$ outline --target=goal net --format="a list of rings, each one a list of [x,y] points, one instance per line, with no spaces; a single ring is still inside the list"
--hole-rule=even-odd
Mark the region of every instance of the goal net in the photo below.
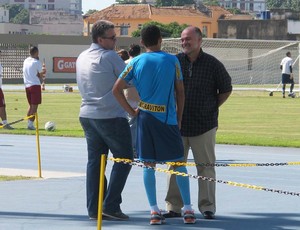
[[[269,88],[275,86],[281,83],[281,77],[280,62],[285,57],[287,52],[290,51],[294,62],[293,69],[295,81],[295,84],[299,84],[299,59],[300,45],[299,41],[276,41],[254,40],[243,40],[221,39],[213,39],[203,38],[202,47],[205,52],[214,56],[223,63],[232,78],[232,82],[235,88],[242,86],[246,86],[246,88],[252,87],[253,89],[273,91]],[[164,39],[162,45],[162,50],[175,54],[182,51],[181,42],[179,38],[177,39]]]

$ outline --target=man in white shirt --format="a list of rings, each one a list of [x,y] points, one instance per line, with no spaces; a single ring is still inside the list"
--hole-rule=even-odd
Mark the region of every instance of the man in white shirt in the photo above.
[[[282,90],[283,98],[285,98],[285,92],[286,84],[291,84],[290,89],[290,93],[287,95],[290,97],[294,97],[293,89],[294,87],[294,82],[292,70],[293,66],[293,62],[291,57],[291,53],[288,51],[285,58],[283,58],[280,64],[280,68],[282,71]]]
[[[6,112],[6,107],[4,95],[2,89],[2,82],[3,68],[1,64],[0,65],[0,117],[2,120],[2,125],[0,122],[0,127],[4,128],[5,129],[13,129],[13,127],[12,127],[8,124]]]
[[[39,51],[37,47],[34,46],[30,48],[30,57],[26,58],[23,64],[23,76],[26,92],[26,94],[29,105],[27,116],[29,116],[33,115],[37,113],[38,105],[41,104],[42,99],[41,94],[41,83],[43,75],[46,73],[46,70],[42,68],[42,64],[39,60]],[[35,130],[34,123],[35,117],[31,117],[33,118],[28,119],[28,124],[27,128],[30,130]]]

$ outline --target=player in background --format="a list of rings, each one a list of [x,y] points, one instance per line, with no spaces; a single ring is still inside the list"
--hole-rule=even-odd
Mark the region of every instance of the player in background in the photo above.
[[[2,120],[2,125],[0,122],[0,127],[4,128],[2,129],[7,129],[11,130],[14,129],[13,127],[8,124],[6,111],[6,107],[4,95],[2,89],[2,82],[3,68],[0,62],[0,117]]]
[[[41,61],[39,61],[39,52],[38,47],[34,46],[30,48],[30,56],[24,60],[23,67],[23,78],[25,86],[27,100],[28,100],[29,107],[28,109],[27,116],[30,116],[36,114],[38,109],[38,105],[41,104],[42,100],[41,91],[41,82],[43,77],[46,73],[46,69],[43,69],[43,67]],[[31,117],[33,118],[28,119],[28,123],[27,128],[30,130],[35,130],[34,123],[35,117]]]
[[[290,89],[290,91],[288,95],[290,97],[294,97],[293,88],[294,90],[294,86],[293,69],[293,62],[291,57],[291,53],[288,51],[285,58],[283,58],[280,64],[280,68],[282,71],[282,90],[283,98],[285,98],[285,92],[286,84],[291,84]]]

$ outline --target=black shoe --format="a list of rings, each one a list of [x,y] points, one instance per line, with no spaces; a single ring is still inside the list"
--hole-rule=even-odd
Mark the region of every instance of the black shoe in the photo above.
[[[213,212],[209,211],[205,211],[204,213],[203,211],[203,215],[204,219],[215,219],[215,214]]]
[[[177,213],[172,211],[170,211],[168,212],[164,214],[163,213],[163,217],[167,218],[171,218],[180,217],[182,216],[181,213]]]
[[[111,212],[103,211],[102,214],[103,217],[106,217],[117,220],[128,220],[129,218],[129,216],[128,216],[121,211],[115,212]]]

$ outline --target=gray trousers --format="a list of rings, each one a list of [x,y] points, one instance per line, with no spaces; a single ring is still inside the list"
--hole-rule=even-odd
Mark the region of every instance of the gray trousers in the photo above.
[[[215,150],[216,132],[217,128],[215,128],[201,135],[192,137],[182,137],[183,142],[184,146],[184,151],[185,161],[187,161],[189,149],[191,148],[195,162],[200,164],[204,163],[215,164],[216,159],[215,154]],[[198,208],[201,213],[207,211],[216,212],[216,200],[215,196],[216,190],[216,183],[199,179],[198,182]],[[167,194],[165,199],[166,203],[166,207],[168,211],[172,211],[180,213],[183,206],[183,204],[177,184],[175,175],[168,175],[168,189]],[[216,179],[215,167],[210,167],[196,166],[197,170],[197,175]],[[173,169],[171,165],[168,169]]]

